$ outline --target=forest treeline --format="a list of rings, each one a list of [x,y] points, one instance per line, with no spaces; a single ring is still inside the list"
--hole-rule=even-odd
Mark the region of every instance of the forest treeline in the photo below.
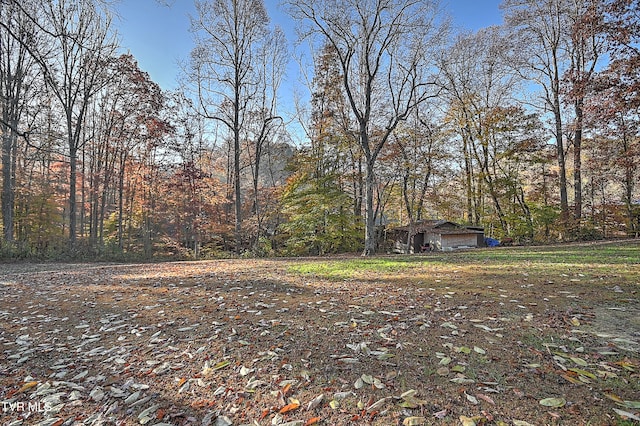
[[[487,236],[536,243],[638,235],[640,226],[639,164],[640,158],[640,0],[504,0],[501,7],[505,23],[473,32],[454,29],[441,5],[431,0],[288,0],[281,5],[298,27],[299,41],[309,49],[313,64],[304,73],[310,99],[282,106],[286,69],[294,52],[282,29],[271,23],[263,0],[199,0],[190,26],[194,45],[184,65],[179,90],[163,91],[119,42],[113,21],[116,7],[108,0],[0,0],[0,134],[2,138],[2,231],[0,258],[80,258],[105,259],[200,258],[241,254],[257,256],[321,254],[358,251],[367,254],[386,251],[385,230],[427,219],[443,219],[483,227]]]

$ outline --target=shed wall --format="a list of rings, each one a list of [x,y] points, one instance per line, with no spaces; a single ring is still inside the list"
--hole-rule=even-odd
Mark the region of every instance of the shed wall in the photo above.
[[[476,247],[478,242],[477,234],[445,234],[441,236],[441,240],[442,248],[453,248],[463,246]]]

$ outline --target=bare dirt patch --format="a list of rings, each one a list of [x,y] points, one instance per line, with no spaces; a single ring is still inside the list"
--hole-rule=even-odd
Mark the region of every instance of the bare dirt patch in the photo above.
[[[521,250],[511,249],[495,256],[417,256],[393,266],[398,258],[379,258],[380,264],[359,266],[353,273],[303,272],[303,266],[319,272],[321,262],[331,262],[333,268],[346,270],[355,259],[293,260],[239,260],[131,265],[82,264],[0,265],[0,397],[3,401],[2,424],[45,425],[313,425],[421,425],[631,424],[640,413],[638,293],[640,285],[640,266],[631,260],[612,265],[596,262],[583,264],[550,262],[530,258]]]

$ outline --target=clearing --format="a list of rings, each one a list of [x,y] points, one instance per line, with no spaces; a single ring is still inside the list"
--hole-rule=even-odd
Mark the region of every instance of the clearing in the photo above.
[[[640,416],[640,241],[623,242],[545,247],[485,249],[465,252],[408,256],[344,257],[309,259],[247,259],[126,265],[115,264],[0,264],[0,423],[47,426],[74,425],[368,425],[633,425]]]

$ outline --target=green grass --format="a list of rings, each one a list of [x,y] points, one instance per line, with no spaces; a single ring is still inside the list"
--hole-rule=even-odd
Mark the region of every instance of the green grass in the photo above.
[[[341,280],[354,278],[367,273],[390,273],[402,271],[406,271],[407,268],[418,267],[424,262],[424,258],[412,257],[398,257],[388,258],[384,257],[374,258],[357,258],[341,259],[326,261],[313,261],[297,263],[289,267],[289,271],[304,275],[311,275],[331,280]]]
[[[628,243],[615,243],[596,245],[554,246],[546,247],[518,247],[509,249],[493,250],[486,249],[470,252],[464,255],[470,259],[483,259],[491,262],[508,261],[526,261],[534,263],[590,264],[640,264],[640,241]]]
[[[461,267],[475,268],[480,266],[490,268],[514,267],[521,268],[524,263],[530,272],[542,270],[559,273],[567,269],[586,267],[602,273],[613,272],[619,273],[628,268],[640,265],[640,240],[622,243],[614,242],[603,244],[567,245],[482,249],[460,252],[440,253],[424,255],[403,255],[366,258],[351,258],[304,261],[295,263],[289,267],[289,272],[304,275],[309,275],[330,280],[345,280],[365,277],[369,274],[391,274],[399,272],[412,272],[428,274],[434,267],[447,269]]]

